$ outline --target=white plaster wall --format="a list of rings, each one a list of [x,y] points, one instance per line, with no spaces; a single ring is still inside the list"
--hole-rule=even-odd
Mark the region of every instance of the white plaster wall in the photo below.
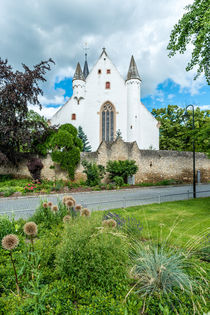
[[[127,141],[130,142],[137,141],[139,133],[140,117],[139,106],[140,108],[140,80],[134,79],[132,79],[126,82],[127,94]]]
[[[159,128],[157,127],[158,123],[158,122],[146,108],[141,102],[140,107],[140,123],[139,127],[140,131],[140,135],[138,139],[137,138],[137,143],[140,149],[148,149],[152,147],[154,149],[159,150]]]
[[[116,130],[120,129],[124,140],[127,140],[127,118],[126,99],[126,95],[125,82],[121,76],[118,71],[105,53],[103,53],[96,64],[93,68],[86,80],[86,95],[84,105],[84,119],[82,123],[82,127],[87,135],[88,139],[91,144],[93,151],[97,150],[100,143],[100,115],[99,115],[101,107],[104,103],[108,101],[112,103],[115,107],[116,111]],[[107,81],[110,82],[111,89],[105,89],[105,85]],[[110,74],[105,71],[108,69],[112,70]],[[98,69],[101,69],[101,74],[98,74]]]

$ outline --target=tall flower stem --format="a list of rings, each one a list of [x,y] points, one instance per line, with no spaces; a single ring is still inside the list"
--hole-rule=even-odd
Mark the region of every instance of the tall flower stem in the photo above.
[[[12,251],[10,251],[10,255],[13,266],[14,271],[15,275],[16,281],[17,294],[19,295],[20,294],[20,290],[19,285],[17,274],[14,262],[12,255]]]

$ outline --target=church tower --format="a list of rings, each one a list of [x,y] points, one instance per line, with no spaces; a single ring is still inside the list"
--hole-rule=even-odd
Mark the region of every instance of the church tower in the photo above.
[[[139,75],[137,67],[133,56],[132,55],[129,68],[126,81],[127,97],[127,141],[131,142],[136,140],[139,139],[139,135],[140,127],[139,129],[140,115],[140,91],[141,79]]]
[[[85,79],[83,73],[81,69],[80,63],[78,62],[74,76],[72,81],[73,89],[73,99],[76,99],[78,106],[82,98],[83,100],[85,96],[85,86],[86,84]]]

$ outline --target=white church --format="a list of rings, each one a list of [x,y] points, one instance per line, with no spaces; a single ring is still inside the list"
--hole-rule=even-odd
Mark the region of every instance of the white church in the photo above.
[[[87,136],[88,140],[92,147],[92,151],[96,151],[102,141],[111,142],[115,140],[117,130],[120,130],[122,139],[127,142],[131,142],[136,141],[140,149],[159,149],[159,123],[140,101],[141,81],[135,61],[132,55],[126,79],[122,77],[110,59],[104,47],[103,50],[93,69],[89,72],[87,60],[87,54],[85,54],[85,62],[83,72],[78,62],[73,79],[73,95],[53,116],[50,121],[53,125],[61,125],[66,123],[70,123],[76,127],[82,126],[83,130]]]

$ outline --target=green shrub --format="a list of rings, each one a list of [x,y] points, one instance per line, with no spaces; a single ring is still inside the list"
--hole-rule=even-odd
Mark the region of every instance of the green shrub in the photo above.
[[[102,165],[98,165],[94,162],[92,163],[85,160],[83,161],[82,162],[82,166],[84,167],[84,171],[83,171],[87,176],[86,185],[91,186],[91,187],[94,186],[98,185],[101,183],[101,179],[102,179],[105,173],[105,169]]]
[[[133,160],[127,160],[123,161],[119,160],[120,161],[108,161],[106,168],[106,171],[109,172],[109,177],[111,181],[114,181],[114,179],[117,175],[117,177],[122,177],[125,184],[127,181],[128,176],[132,176],[133,175],[137,172],[138,168],[135,161]]]
[[[85,290],[94,289],[107,292],[115,290],[116,286],[122,281],[126,285],[127,277],[128,251],[126,240],[120,237],[112,231],[98,232],[98,228],[101,224],[100,222],[91,218],[86,218],[80,217],[79,220],[72,222],[67,226],[62,238],[62,242],[57,251],[57,256],[56,263],[59,274],[63,277],[67,277],[71,283],[74,283],[77,288]]]
[[[77,136],[77,130],[73,125],[69,124],[65,124],[61,126],[60,126],[57,133],[54,133],[51,138],[50,146],[52,150],[52,154],[51,154],[53,162],[59,163],[61,168],[67,171],[68,171],[69,177],[74,180],[74,174],[76,167],[80,160],[80,152],[82,149],[83,145],[81,140]]]
[[[42,226],[50,229],[54,228],[54,226],[62,222],[64,216],[67,215],[68,211],[67,207],[60,201],[58,201],[58,211],[54,212],[52,211],[50,206],[46,207],[44,207],[44,204],[47,203],[47,200],[43,201],[40,201],[40,204],[33,215],[30,219],[30,221],[32,221],[36,223],[37,224],[42,224]]]
[[[115,176],[113,179],[114,183],[118,186],[122,186],[124,184],[124,180],[123,177],[119,176]]]
[[[13,175],[11,174],[0,174],[0,182],[3,182],[9,180],[13,178]]]

